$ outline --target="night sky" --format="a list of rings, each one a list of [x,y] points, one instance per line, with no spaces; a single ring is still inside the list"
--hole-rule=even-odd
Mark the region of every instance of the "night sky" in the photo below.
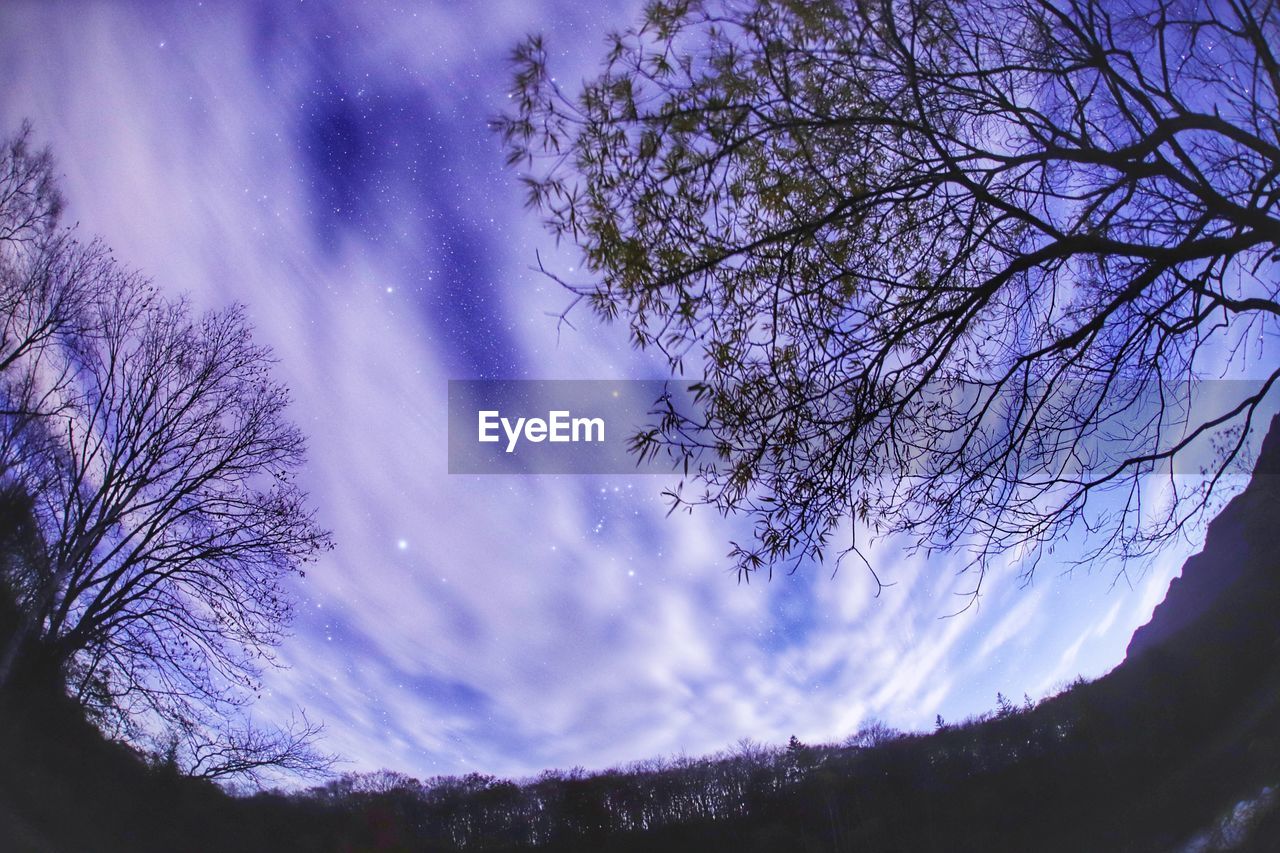
[[[767,742],[840,740],[873,716],[901,728],[932,729],[935,713],[953,721],[994,707],[995,694],[1043,696],[1080,674],[1095,678],[1120,661],[1133,628],[1144,622],[1201,533],[1193,532],[1141,573],[1102,564],[1067,576],[1049,563],[1024,587],[1013,563],[989,574],[979,604],[952,619],[973,579],[956,574],[964,555],[907,558],[896,540],[877,544],[871,558],[891,586],[877,599],[870,576],[856,565],[803,567],[796,575],[739,585],[727,555],[730,540],[750,537],[744,524],[709,511],[665,518],[662,476],[464,477],[446,474],[446,380],[474,378],[653,378],[663,366],[631,351],[624,326],[602,326],[584,312],[557,328],[568,294],[532,270],[536,253],[571,280],[575,258],[542,233],[486,122],[505,106],[510,48],[527,32],[544,32],[559,77],[569,85],[592,73],[609,29],[635,20],[637,4],[503,2],[386,4],[56,4],[8,1],[0,5],[0,129],[7,136],[29,117],[38,141],[53,146],[70,204],[67,218],[104,237],[123,261],[206,308],[242,301],[295,397],[293,416],[311,438],[304,482],[338,546],[297,582],[298,617],[255,716],[283,720],[298,706],[328,726],[324,747],[345,755],[348,771],[389,767],[421,777],[475,771],[522,777],[548,767],[596,769],[656,755],[712,753],[745,737]]]

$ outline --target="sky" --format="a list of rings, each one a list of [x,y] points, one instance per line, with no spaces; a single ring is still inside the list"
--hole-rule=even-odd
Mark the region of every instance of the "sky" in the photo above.
[[[600,769],[653,756],[712,753],[747,738],[767,743],[839,741],[874,717],[902,729],[932,729],[936,714],[953,721],[993,708],[997,692],[1039,699],[1077,676],[1098,677],[1120,662],[1132,630],[1145,621],[1202,533],[1193,530],[1150,565],[1124,573],[1111,564],[1065,570],[1046,564],[1024,585],[1014,564],[994,567],[976,606],[954,615],[973,579],[959,574],[962,555],[909,556],[900,540],[878,541],[870,557],[890,586],[878,596],[865,569],[810,565],[767,582],[739,583],[727,555],[730,540],[750,537],[745,522],[708,511],[666,517],[665,478],[653,476],[459,476],[446,473],[446,398],[449,379],[645,379],[664,376],[662,365],[630,350],[625,327],[575,313],[571,329],[555,322],[569,295],[533,269],[538,255],[572,279],[576,257],[545,236],[487,123],[506,105],[510,49],[528,32],[544,33],[558,77],[571,82],[588,76],[604,52],[604,34],[637,18],[635,3],[506,2],[173,4],[7,2],[0,7],[0,128],[8,136],[27,118],[56,155],[72,222],[106,240],[122,261],[207,308],[242,302],[295,399],[291,414],[309,436],[309,459],[301,479],[338,546],[294,584],[298,614],[254,713],[260,723],[286,719],[298,707],[327,727],[323,746],[344,756],[343,770],[393,769],[421,777],[476,772],[523,778],[546,768]]]

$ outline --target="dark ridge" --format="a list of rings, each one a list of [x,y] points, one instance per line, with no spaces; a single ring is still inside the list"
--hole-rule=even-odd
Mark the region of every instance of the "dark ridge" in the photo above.
[[[1280,415],[1276,415],[1262,444],[1249,486],[1233,499],[1208,526],[1204,548],[1186,561],[1179,576],[1172,580],[1164,600],[1156,607],[1149,622],[1136,630],[1127,649],[1126,659],[1134,659],[1166,643],[1225,600],[1238,600],[1247,608],[1249,592],[1259,592],[1266,601],[1277,578],[1276,555],[1280,553],[1280,525],[1276,525],[1276,509],[1280,504]]]

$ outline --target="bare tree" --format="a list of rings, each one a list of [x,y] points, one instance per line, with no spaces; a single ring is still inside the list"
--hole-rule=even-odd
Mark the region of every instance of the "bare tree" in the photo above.
[[[57,443],[47,419],[67,412],[75,395],[66,348],[79,335],[89,333],[82,316],[95,295],[112,291],[108,279],[115,271],[107,252],[99,243],[83,246],[58,224],[64,200],[57,188],[50,151],[31,148],[32,127],[27,122],[0,150],[0,490],[3,495],[5,568],[0,589],[10,599],[34,600],[43,593],[31,585],[48,570],[47,541],[35,516],[31,496],[46,492],[50,471],[44,461],[57,455]],[[0,648],[0,686],[7,681],[22,649],[28,644],[39,620],[39,614],[25,607]]]
[[[70,387],[70,366],[65,351],[78,340],[97,334],[86,320],[91,301],[111,293],[122,273],[101,241],[79,242],[71,229],[58,226],[63,203],[53,171],[53,160],[48,150],[32,150],[30,124],[25,124],[0,150],[0,391],[0,413],[4,418],[0,441],[0,477],[30,476],[37,468],[17,464],[19,459],[48,452],[46,431],[31,424],[64,410],[75,393]],[[30,481],[7,484],[35,495],[43,489],[41,483]]]
[[[17,360],[49,343],[57,334],[73,326],[94,267],[104,253],[99,245],[86,249],[76,245],[68,232],[57,228],[63,202],[52,171],[52,158],[47,150],[33,151],[30,146],[31,127],[27,124],[0,149],[0,372],[7,371]]]
[[[174,739],[172,756],[177,760],[185,761],[184,771],[190,775],[213,780],[232,779],[262,782],[265,774],[287,773],[299,778],[315,778],[327,775],[337,761],[335,756],[318,754],[314,743],[324,728],[310,721],[305,714],[300,714],[283,727],[265,729],[247,723],[233,728],[223,728],[214,740],[188,737],[185,744],[180,740]]]
[[[495,123],[552,233],[579,246],[594,280],[566,285],[603,317],[626,319],[637,347],[658,347],[676,374],[701,375],[692,412],[673,406],[634,443],[640,454],[670,453],[702,489],[684,480],[671,496],[676,505],[706,503],[756,519],[756,543],[735,548],[740,573],[827,554],[832,533],[850,517],[928,548],[970,547],[978,581],[993,555],[1019,550],[1029,574],[1044,551],[1078,523],[1095,533],[1088,556],[1148,554],[1204,508],[1208,489],[1169,479],[1177,497],[1161,512],[1143,504],[1142,479],[1190,458],[1212,433],[1228,436],[1208,470],[1210,487],[1237,457],[1277,376],[1280,125],[1280,11],[1272,0],[1004,1],[974,5],[942,0],[797,2],[650,3],[642,25],[614,36],[604,72],[573,94],[560,90],[537,37],[517,49],[513,108]],[[1259,381],[1232,401],[1205,408],[1194,395],[1196,381],[1221,374],[1228,362]]]
[[[70,689],[111,729],[137,740],[170,736],[179,746],[177,761],[189,772],[214,776],[257,772],[267,765],[294,770],[332,763],[309,747],[318,729],[310,722],[273,732],[246,727],[243,712],[292,615],[286,579],[330,545],[293,478],[304,454],[304,436],[285,416],[288,391],[271,377],[272,354],[254,341],[241,307],[194,316],[186,300],[170,300],[93,243],[86,253],[70,238],[34,241],[31,268],[47,271],[10,306],[8,327],[30,329],[33,323],[13,315],[38,315],[51,332],[14,338],[30,342],[3,367],[5,457],[0,469],[8,489],[26,494],[38,554],[8,561],[4,581],[25,620],[4,648],[0,685],[22,661],[40,661],[63,672]]]

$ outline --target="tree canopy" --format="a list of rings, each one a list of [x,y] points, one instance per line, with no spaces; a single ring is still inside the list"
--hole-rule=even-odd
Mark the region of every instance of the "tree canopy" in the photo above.
[[[994,556],[1017,551],[1029,573],[1047,548],[1077,522],[1094,532],[1090,556],[1147,554],[1205,508],[1208,490],[1169,477],[1174,498],[1158,508],[1144,502],[1144,475],[1170,471],[1212,435],[1226,436],[1208,470],[1210,484],[1230,470],[1276,377],[1280,244],[1280,10],[1269,0],[1099,2],[1095,0],[867,0],[863,2],[726,2],[651,2],[640,24],[613,36],[601,74],[566,92],[548,66],[548,50],[537,36],[518,47],[510,109],[494,123],[551,233],[580,248],[590,280],[564,283],[602,317],[627,322],[635,346],[660,350],[674,374],[698,377],[693,411],[672,407],[634,442],[640,455],[670,454],[687,474],[670,496],[676,505],[708,504],[755,518],[755,542],[734,549],[740,573],[831,553],[832,535],[850,518],[928,548],[970,547],[978,578]],[[1208,409],[1196,400],[1197,382],[1222,375],[1226,365],[1258,380],[1247,393]]]

